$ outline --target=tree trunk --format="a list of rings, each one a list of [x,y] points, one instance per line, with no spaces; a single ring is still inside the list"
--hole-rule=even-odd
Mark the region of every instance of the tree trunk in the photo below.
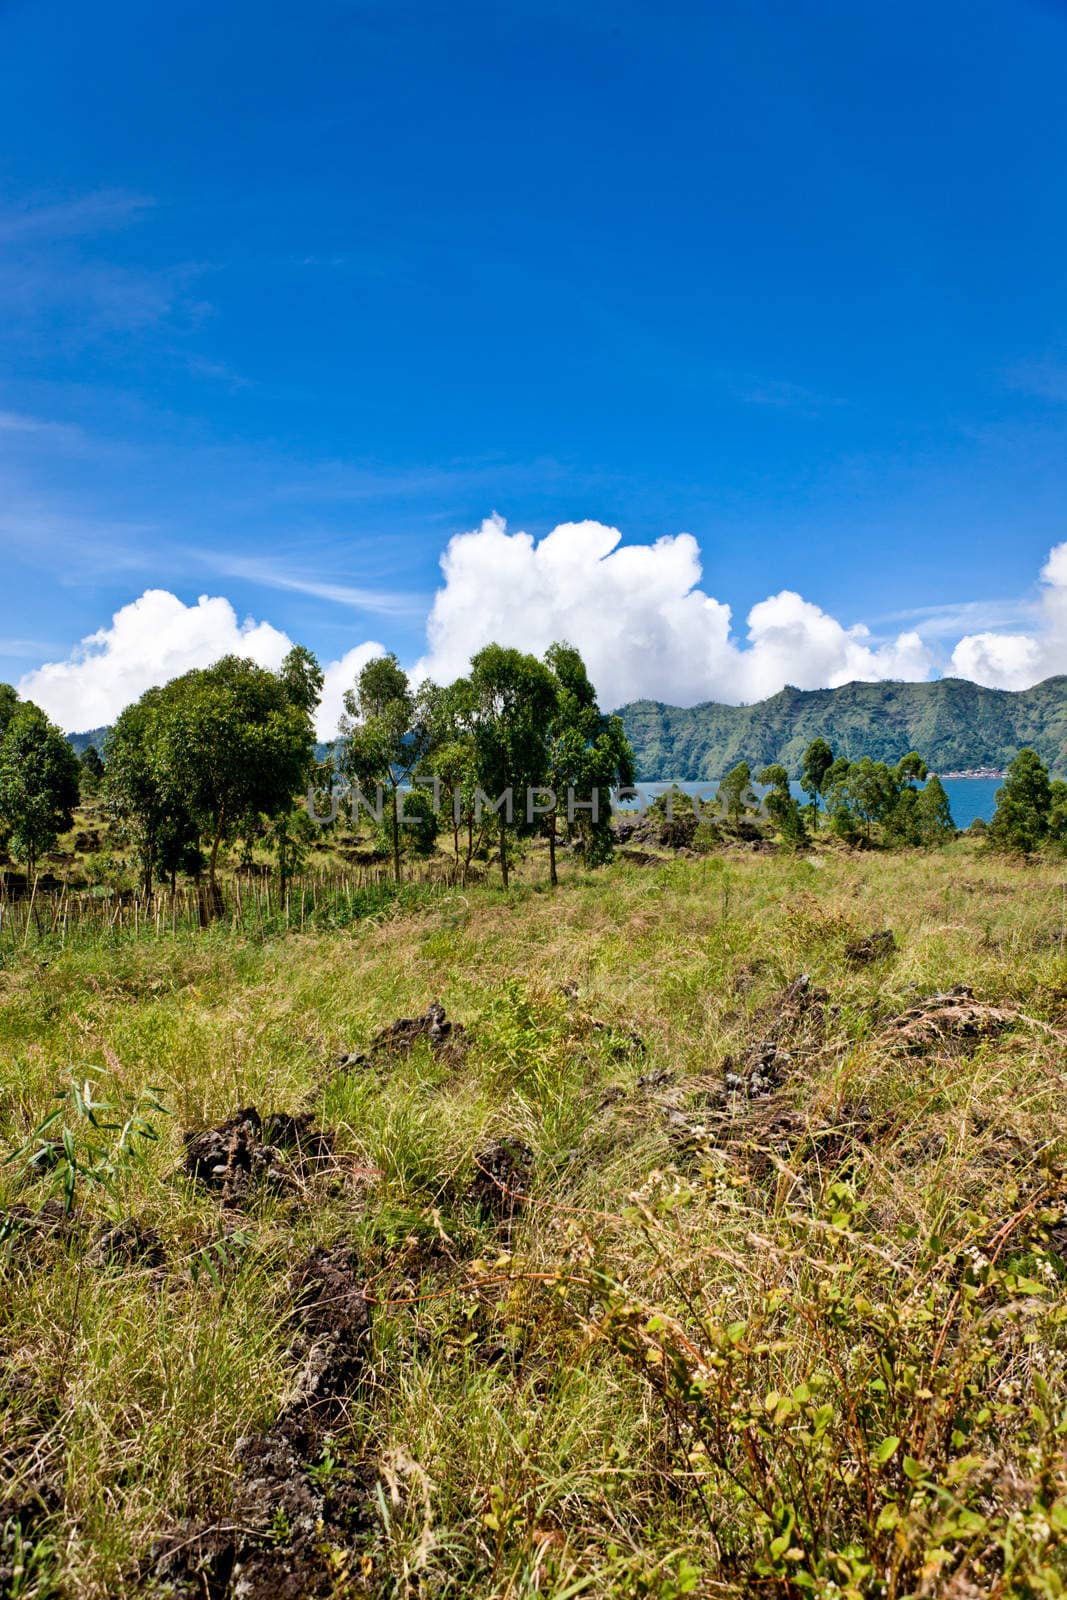
[[[549,834],[550,883],[554,887],[558,887],[558,881],[556,855],[556,820],[553,813],[549,821]]]
[[[506,891],[509,886],[509,868],[507,852],[507,843],[506,824],[502,815],[500,825],[500,855],[503,887]]]
[[[209,861],[208,904],[210,917],[216,915],[221,909],[221,897],[216,878],[217,857],[225,828],[225,813],[224,809],[218,814]]]
[[[213,898],[217,891],[216,874],[217,857],[222,837],[221,824],[214,834],[209,860],[209,890]]]

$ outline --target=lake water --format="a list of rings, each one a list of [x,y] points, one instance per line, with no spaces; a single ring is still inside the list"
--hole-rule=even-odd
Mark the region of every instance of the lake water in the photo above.
[[[1003,779],[973,778],[947,778],[942,781],[949,799],[953,819],[958,829],[966,828],[976,817],[990,822],[995,809],[995,793],[1003,785]],[[681,782],[676,785],[666,782],[636,784],[646,803],[673,786],[689,794],[699,792],[713,797],[716,786],[713,782],[703,783]],[[802,802],[807,803],[807,798],[796,782],[791,785],[792,793]]]

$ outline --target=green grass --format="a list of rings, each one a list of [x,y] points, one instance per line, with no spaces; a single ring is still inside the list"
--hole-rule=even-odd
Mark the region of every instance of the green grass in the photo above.
[[[510,898],[493,886],[435,891],[346,926],[259,937],[225,928],[16,951],[0,971],[0,1147],[23,1148],[72,1077],[125,1108],[152,1086],[164,1111],[147,1113],[158,1138],[122,1148],[65,1102],[75,1157],[74,1225],[47,1233],[11,1232],[0,1265],[0,1437],[15,1594],[95,1596],[148,1592],[148,1551],[181,1526],[224,1514],[240,1490],[237,1441],[270,1426],[294,1383],[289,1270],[317,1244],[354,1243],[373,1304],[368,1374],[320,1472],[360,1467],[366,1503],[333,1593],[437,1596],[913,1595],[1062,1595],[1067,1579],[1064,1268],[1041,1238],[1041,1220],[1061,1213],[1067,987],[1062,869],[1000,861],[963,841],[934,857],[817,851],[807,858],[742,853],[569,875],[552,895],[535,854]],[[237,1217],[179,1176],[181,1137],[245,1107],[309,1111],[336,1134],[342,1181],[314,1181],[304,1201],[260,1195]],[[732,1132],[699,1135],[725,1058],[768,1034],[783,987],[803,971],[829,995],[825,1035],[795,1056],[774,1101],[754,1103]],[[884,1023],[920,997],[961,982],[1014,1016],[1000,1036],[909,1057],[887,1047]],[[463,1059],[435,1057],[424,1043],[395,1063],[337,1073],[333,1059],[436,997],[470,1032]],[[527,1203],[509,1227],[471,1198],[479,1154],[499,1138],[523,1141],[536,1158]],[[90,1248],[101,1226],[133,1216],[160,1235],[166,1266],[97,1265]],[[50,1173],[0,1165],[0,1204],[35,1207],[61,1193],[66,1157]],[[870,968],[847,964],[848,941],[888,925],[899,951]],[[42,1503],[16,1540],[13,1508],[35,1493]]]

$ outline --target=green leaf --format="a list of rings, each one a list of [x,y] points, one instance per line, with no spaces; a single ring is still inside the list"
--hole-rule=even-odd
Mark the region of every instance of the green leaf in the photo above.
[[[1055,1501],[1049,1509],[1048,1514],[1049,1522],[1060,1532],[1067,1533],[1067,1498],[1061,1498]]]
[[[880,1444],[875,1452],[875,1460],[879,1465],[883,1465],[890,1460],[895,1453],[900,1443],[899,1436],[889,1436]]]

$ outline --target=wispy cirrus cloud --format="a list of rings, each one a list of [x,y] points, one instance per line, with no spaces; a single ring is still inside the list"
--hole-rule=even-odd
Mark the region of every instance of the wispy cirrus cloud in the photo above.
[[[198,549],[195,554],[202,563],[223,576],[237,577],[266,587],[301,594],[382,616],[409,616],[424,613],[429,601],[428,596],[412,592],[392,591],[318,577],[305,570],[282,565],[269,559],[218,554]]]
[[[13,411],[0,410],[0,448],[6,443],[27,444],[40,444],[80,453],[89,448],[89,440],[79,427]]]
[[[197,262],[184,262],[165,267],[145,266],[130,260],[128,243],[113,238],[130,230],[156,205],[151,197],[116,189],[104,189],[73,197],[41,197],[15,204],[0,198],[0,306],[3,312],[0,333],[8,344],[28,333],[36,339],[42,327],[61,333],[66,345],[90,343],[105,335],[143,332],[170,319],[176,327],[195,326],[204,314],[204,303],[189,292],[205,269]]]
[[[16,205],[0,203],[0,244],[31,244],[97,234],[124,227],[156,204],[151,197],[117,189],[103,189],[70,199],[44,200]]]
[[[839,404],[808,387],[788,380],[751,374],[742,374],[728,378],[727,387],[734,398],[747,405],[797,413],[804,416],[814,416],[828,404]]]
[[[960,634],[970,631],[1005,628],[1026,625],[1040,614],[1040,606],[1037,600],[1025,598],[1009,598],[951,602],[946,604],[915,607],[884,614],[873,619],[870,626],[877,628],[911,623],[924,638],[958,638]]]

